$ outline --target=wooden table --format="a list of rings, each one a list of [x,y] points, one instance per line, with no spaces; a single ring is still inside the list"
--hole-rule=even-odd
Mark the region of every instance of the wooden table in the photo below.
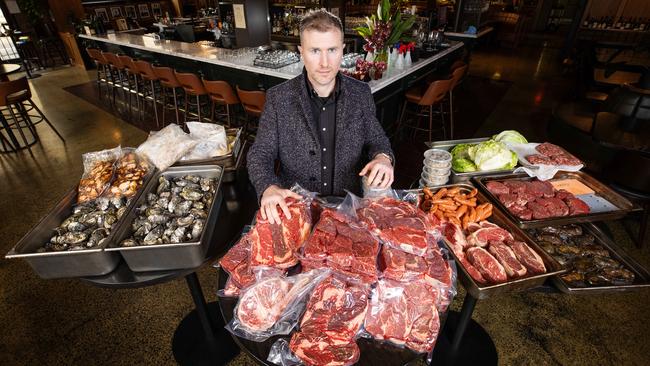
[[[8,75],[16,72],[20,70],[22,65],[18,64],[0,64],[0,81],[8,81]]]

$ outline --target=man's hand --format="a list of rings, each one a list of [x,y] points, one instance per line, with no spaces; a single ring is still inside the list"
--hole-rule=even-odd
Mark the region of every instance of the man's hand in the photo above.
[[[285,200],[285,198],[290,198],[301,199],[301,196],[294,192],[280,187],[276,185],[270,185],[264,192],[261,199],[260,208],[260,212],[263,219],[267,220],[272,224],[276,223],[279,224],[281,223],[280,215],[277,206],[279,205],[287,219],[291,219],[291,215]]]
[[[367,182],[370,187],[384,189],[389,187],[393,183],[394,177],[394,170],[390,160],[386,156],[379,154],[363,168],[359,175],[361,176],[368,175]]]

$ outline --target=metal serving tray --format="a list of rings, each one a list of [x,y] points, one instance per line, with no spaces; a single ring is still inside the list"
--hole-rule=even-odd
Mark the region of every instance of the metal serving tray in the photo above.
[[[95,276],[107,274],[115,269],[120,260],[119,254],[103,250],[115,240],[116,234],[123,225],[134,205],[150,181],[154,174],[153,169],[144,178],[142,186],[133,198],[122,217],[118,220],[104,243],[96,248],[82,250],[38,253],[35,251],[43,246],[53,236],[53,229],[57,227],[68,217],[72,214],[72,210],[77,202],[78,186],[68,192],[52,211],[48,214],[26,234],[6,256],[6,258],[21,258],[28,262],[37,274],[44,279]]]
[[[571,294],[586,294],[605,293],[627,291],[636,290],[640,288],[646,288],[650,287],[650,273],[642,266],[612,241],[602,230],[592,223],[586,223],[581,225],[585,231],[593,235],[596,239],[597,244],[601,245],[610,252],[610,256],[623,264],[625,268],[631,271],[635,274],[635,282],[629,285],[615,285],[582,287],[573,287],[564,281],[560,276],[556,276],[551,279],[558,289],[564,293]]]
[[[518,180],[525,181],[529,181],[535,179],[524,173],[518,174],[493,175],[473,178],[477,186],[490,200],[490,201],[501,209],[509,219],[516,223],[519,227],[524,229],[531,228],[537,228],[547,226],[557,226],[575,223],[581,223],[599,221],[620,219],[634,209],[634,205],[628,200],[591,176],[583,172],[568,172],[560,171],[551,179],[576,179],[590,188],[599,196],[605,199],[619,209],[612,211],[550,218],[544,219],[522,220],[513,214],[500,202],[498,198],[489,191],[486,186],[487,182],[492,181]]]
[[[450,183],[468,182],[472,177],[496,174],[503,174],[512,173],[515,169],[505,170],[477,171],[475,172],[456,172],[451,168]],[[436,141],[424,143],[430,148],[441,149],[441,150],[450,151],[457,145],[466,143],[467,144],[477,144],[489,140],[489,138],[485,137],[483,138],[464,139],[456,140]]]
[[[444,244],[448,247],[449,251],[456,262],[459,275],[459,279],[465,289],[473,296],[478,299],[484,299],[501,293],[514,292],[532,288],[542,285],[547,278],[560,274],[566,271],[559,263],[539,247],[529,236],[506,217],[497,207],[493,207],[493,212],[488,221],[496,224],[510,232],[516,240],[523,241],[541,257],[547,269],[546,273],[513,280],[504,283],[486,286],[477,284],[464,268],[451,248],[450,244],[444,236],[443,238]],[[451,188],[456,187],[461,187],[467,190],[472,190],[474,186],[467,184],[454,184],[441,187]],[[483,194],[479,191],[477,195],[477,203],[489,202]]]
[[[192,268],[198,267],[203,264],[207,250],[211,241],[219,211],[223,198],[220,190],[223,167],[216,165],[201,165],[197,166],[169,167],[165,172],[159,172],[150,180],[143,193],[135,203],[133,207],[138,207],[145,202],[147,194],[157,188],[159,176],[172,177],[177,177],[189,174],[211,178],[217,178],[216,193],[208,214],[205,226],[199,241],[182,243],[153,245],[149,246],[123,247],[118,246],[125,239],[133,235],[132,224],[137,215],[135,209],[131,210],[125,220],[124,224],[115,233],[115,240],[105,250],[110,253],[120,253],[124,258],[127,264],[132,271],[138,272]]]

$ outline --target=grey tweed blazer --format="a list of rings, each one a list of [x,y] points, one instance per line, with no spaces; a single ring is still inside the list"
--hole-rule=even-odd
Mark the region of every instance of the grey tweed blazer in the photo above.
[[[265,108],[260,120],[256,138],[247,156],[247,164],[249,176],[256,190],[259,199],[268,186],[275,184],[282,187],[289,188],[296,183],[311,191],[318,192],[322,186],[320,145],[310,104],[308,90],[302,74],[294,78],[267,90]],[[379,153],[385,153],[394,158],[390,143],[383,129],[376,118],[374,101],[369,87],[366,83],[341,75],[341,93],[337,101],[336,119],[335,156],[333,191],[335,195],[344,195],[346,190],[356,193],[360,193],[360,180],[358,174],[365,164]],[[279,171],[276,175],[274,169],[276,160],[279,161]]]

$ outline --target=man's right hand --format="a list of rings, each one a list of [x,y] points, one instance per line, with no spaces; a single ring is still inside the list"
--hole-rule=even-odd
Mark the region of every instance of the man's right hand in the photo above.
[[[287,198],[301,199],[302,197],[298,194],[290,190],[282,188],[276,185],[271,185],[263,193],[260,204],[260,212],[263,219],[267,220],[272,224],[276,223],[279,224],[281,223],[280,215],[277,206],[279,206],[287,219],[291,219],[291,215],[285,200]]]

